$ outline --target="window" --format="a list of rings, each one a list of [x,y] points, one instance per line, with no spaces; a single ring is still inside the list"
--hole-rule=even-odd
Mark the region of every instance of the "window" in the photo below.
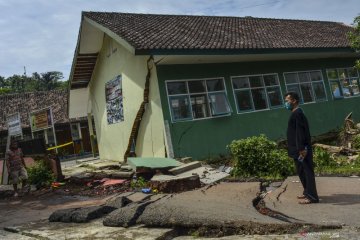
[[[331,91],[334,98],[344,98],[348,97],[357,96],[360,94],[359,89],[359,76],[358,72],[356,68],[339,68],[335,69],[327,69],[327,74],[330,85]]]
[[[227,115],[231,112],[227,97],[224,83],[224,79],[220,78],[215,79],[195,80],[171,81],[167,81],[166,84],[168,96],[172,119],[174,121],[180,121],[215,117],[216,116]]]
[[[294,72],[284,73],[284,76],[287,92],[295,92],[299,95],[300,103],[306,103],[326,101],[327,99],[323,78],[322,74],[320,70],[314,71]]]
[[[258,75],[244,76],[232,77],[232,85],[234,90],[234,94],[236,102],[238,113],[242,112],[255,111],[273,108],[280,107],[283,105],[283,100],[278,78],[277,74],[267,74],[265,75]]]

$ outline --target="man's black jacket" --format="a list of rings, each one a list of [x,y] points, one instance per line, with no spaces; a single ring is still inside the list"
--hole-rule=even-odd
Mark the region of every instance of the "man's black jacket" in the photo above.
[[[293,111],[289,119],[288,124],[287,132],[288,150],[288,155],[293,158],[298,158],[299,154],[299,151],[305,150],[305,146],[311,147],[311,139],[308,121],[301,108],[298,108],[294,111]]]

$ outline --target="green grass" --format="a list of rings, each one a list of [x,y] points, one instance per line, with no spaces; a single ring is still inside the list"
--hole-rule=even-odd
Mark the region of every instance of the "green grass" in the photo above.
[[[356,166],[346,165],[347,166],[329,167],[322,167],[322,168],[319,172],[316,168],[314,172],[318,175],[342,175],[346,176],[355,175],[360,175],[360,166]]]

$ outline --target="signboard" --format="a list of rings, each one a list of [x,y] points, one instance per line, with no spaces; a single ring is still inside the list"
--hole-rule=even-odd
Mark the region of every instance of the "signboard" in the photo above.
[[[73,141],[77,141],[81,139],[80,132],[81,131],[80,128],[80,123],[71,123],[70,126],[72,139]]]
[[[11,136],[22,136],[22,132],[21,123],[20,115],[19,113],[15,113],[17,114],[13,114],[8,116],[7,117],[8,135]]]
[[[105,86],[106,107],[107,109],[107,120],[108,124],[113,124],[124,121],[123,105],[122,86],[122,77],[123,76],[119,75],[113,79],[107,82]]]
[[[21,120],[19,112],[15,114],[9,115],[7,117],[8,134],[6,147],[5,151],[6,150],[7,152],[10,146],[11,137],[22,136]],[[3,161],[2,169],[1,180],[1,184],[8,184],[9,182],[9,178],[7,170],[6,163],[7,159]]]
[[[32,132],[33,132],[46,129],[51,128],[53,124],[52,123],[52,113],[50,108],[46,109],[45,109],[30,113],[30,123]]]

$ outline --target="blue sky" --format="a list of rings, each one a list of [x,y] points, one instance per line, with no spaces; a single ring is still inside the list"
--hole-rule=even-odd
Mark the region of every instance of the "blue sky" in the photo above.
[[[360,0],[225,0],[115,0],[0,0],[0,76],[8,77],[14,74],[23,74],[25,65],[28,75],[34,72],[62,71],[66,80],[68,78],[76,43],[80,21],[81,11],[102,11],[144,13],[205,15],[242,16],[318,20],[341,22],[350,25],[355,17],[360,14]]]

